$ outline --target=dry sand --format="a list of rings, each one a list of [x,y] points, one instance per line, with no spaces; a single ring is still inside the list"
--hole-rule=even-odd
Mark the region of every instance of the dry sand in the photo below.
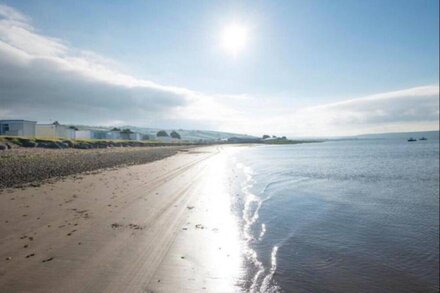
[[[227,159],[233,146],[214,146],[184,151],[174,156],[146,164],[118,168],[93,174],[70,176],[57,181],[23,189],[2,189],[0,195],[0,292],[230,292],[240,291],[238,285],[241,269],[239,231],[230,206],[231,197],[227,186],[233,173],[224,172],[228,169]]]

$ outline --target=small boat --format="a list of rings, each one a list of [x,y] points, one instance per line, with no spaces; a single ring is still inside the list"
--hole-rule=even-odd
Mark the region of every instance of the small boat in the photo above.
[[[413,142],[418,140],[416,139],[415,139],[411,137],[411,138],[408,139],[408,142]]]
[[[418,140],[421,140],[426,141],[428,139],[425,137],[423,137]]]

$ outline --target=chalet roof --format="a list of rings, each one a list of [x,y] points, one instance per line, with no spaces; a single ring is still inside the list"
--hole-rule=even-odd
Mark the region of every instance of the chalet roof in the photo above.
[[[6,119],[4,120],[0,120],[0,123],[11,122],[27,122],[38,123],[35,121],[20,119]]]

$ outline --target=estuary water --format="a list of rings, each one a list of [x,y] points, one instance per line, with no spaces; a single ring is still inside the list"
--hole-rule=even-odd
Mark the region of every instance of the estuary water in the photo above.
[[[371,139],[278,146],[262,146],[247,148],[234,155],[234,162],[240,171],[242,178],[235,207],[235,211],[241,220],[243,233],[246,271],[243,287],[247,292],[439,292],[439,149],[438,136],[425,141],[409,142],[404,139]]]

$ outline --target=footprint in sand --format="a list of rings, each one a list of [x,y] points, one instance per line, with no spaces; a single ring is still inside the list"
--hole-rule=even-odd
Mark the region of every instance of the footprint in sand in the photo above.
[[[43,263],[51,261],[55,258],[53,257],[52,257],[42,260]]]
[[[67,236],[71,236],[73,233],[77,231],[78,230],[73,230],[67,234]]]

